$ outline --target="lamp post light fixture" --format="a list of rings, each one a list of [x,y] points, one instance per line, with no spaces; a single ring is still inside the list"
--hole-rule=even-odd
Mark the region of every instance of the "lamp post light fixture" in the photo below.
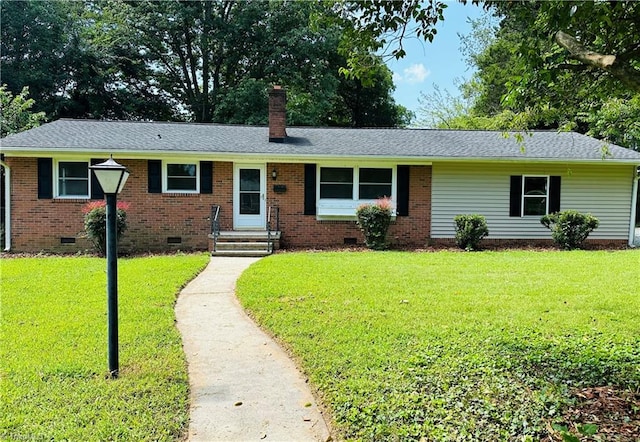
[[[111,156],[109,160],[89,167],[94,173],[106,197],[106,249],[107,271],[107,298],[108,320],[108,355],[109,373],[112,378],[117,378],[119,373],[118,340],[117,260],[117,194],[120,193],[129,176],[127,168],[115,162]]]

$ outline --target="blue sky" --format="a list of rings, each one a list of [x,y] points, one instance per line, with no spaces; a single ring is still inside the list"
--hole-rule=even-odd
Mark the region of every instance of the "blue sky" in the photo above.
[[[454,78],[469,78],[472,72],[466,64],[460,51],[460,41],[458,34],[466,35],[472,30],[468,20],[480,17],[483,13],[482,8],[468,3],[464,5],[456,1],[449,1],[444,13],[445,20],[437,24],[437,33],[432,43],[422,41],[415,38],[409,39],[403,44],[407,53],[403,59],[397,60],[393,59],[387,60],[387,64],[393,73],[396,89],[394,95],[397,104],[402,105],[415,112],[419,118],[417,111],[419,106],[418,99],[421,92],[430,93],[433,89],[433,85],[457,95],[457,89],[454,83]]]

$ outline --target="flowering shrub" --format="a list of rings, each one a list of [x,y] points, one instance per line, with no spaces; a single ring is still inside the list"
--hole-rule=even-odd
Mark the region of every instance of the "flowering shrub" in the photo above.
[[[391,200],[387,197],[378,199],[375,204],[364,204],[359,206],[356,210],[357,222],[365,237],[365,243],[370,249],[377,250],[383,250],[387,248],[386,236],[391,220],[393,208]]]
[[[85,232],[87,236],[93,243],[98,253],[103,257],[106,253],[106,205],[104,201],[93,201],[88,203],[83,207]],[[125,202],[117,202],[116,237],[119,240],[127,227],[127,216],[126,211],[129,207],[129,204]]]

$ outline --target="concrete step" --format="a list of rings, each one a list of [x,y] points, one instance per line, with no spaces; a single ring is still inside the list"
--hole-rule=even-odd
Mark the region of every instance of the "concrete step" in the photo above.
[[[221,231],[218,237],[218,241],[232,241],[236,242],[243,241],[266,241],[269,237],[267,231]],[[271,239],[275,241],[279,240],[282,232],[276,231],[271,232]]]
[[[270,254],[269,249],[269,239],[271,239],[273,250],[279,249],[281,232],[271,232],[270,237],[267,231],[220,231],[215,246],[215,252],[212,252],[212,256],[266,256]],[[209,238],[214,238],[210,234]]]
[[[258,251],[260,250],[218,250],[211,253],[212,256],[231,257],[263,257],[271,254],[266,250]]]
[[[217,241],[216,251],[242,250],[268,250],[269,246],[268,242],[249,241],[245,242],[229,241]]]

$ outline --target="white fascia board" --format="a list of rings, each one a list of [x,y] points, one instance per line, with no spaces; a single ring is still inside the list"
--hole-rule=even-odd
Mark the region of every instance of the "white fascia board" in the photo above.
[[[122,150],[101,150],[78,148],[71,149],[62,147],[56,148],[8,147],[2,146],[1,151],[8,157],[38,157],[47,156],[56,157],[60,156],[71,157],[107,157],[112,154],[115,158],[130,159],[152,159],[197,158],[201,160],[237,162],[242,161],[277,162],[282,163],[304,163],[333,161],[366,162],[391,162],[410,165],[430,165],[436,162],[494,163],[567,164],[626,164],[640,166],[640,160],[636,159],[599,158],[595,159],[549,158],[508,157],[426,157],[407,155],[403,156],[371,155],[321,155],[307,154],[301,155],[231,152],[146,150],[142,151]]]
[[[435,157],[429,159],[432,163],[441,162],[460,162],[484,164],[490,163],[517,164],[527,163],[528,164],[595,164],[640,165],[639,159],[617,159],[613,158],[599,159],[581,159],[559,158],[525,158],[497,157],[493,158],[487,157]]]
[[[46,156],[51,157],[80,158],[95,157],[99,158],[111,155],[115,158],[124,159],[161,159],[192,158],[200,160],[236,162],[302,163],[334,161],[339,162],[360,162],[364,161],[371,162],[400,162],[404,164],[414,164],[427,165],[431,164],[431,160],[427,158],[415,157],[368,156],[305,155],[285,155],[279,154],[257,153],[212,152],[200,151],[155,151],[151,150],[145,151],[91,150],[87,149],[41,148],[25,150],[21,149],[2,149],[7,157],[39,157]]]

